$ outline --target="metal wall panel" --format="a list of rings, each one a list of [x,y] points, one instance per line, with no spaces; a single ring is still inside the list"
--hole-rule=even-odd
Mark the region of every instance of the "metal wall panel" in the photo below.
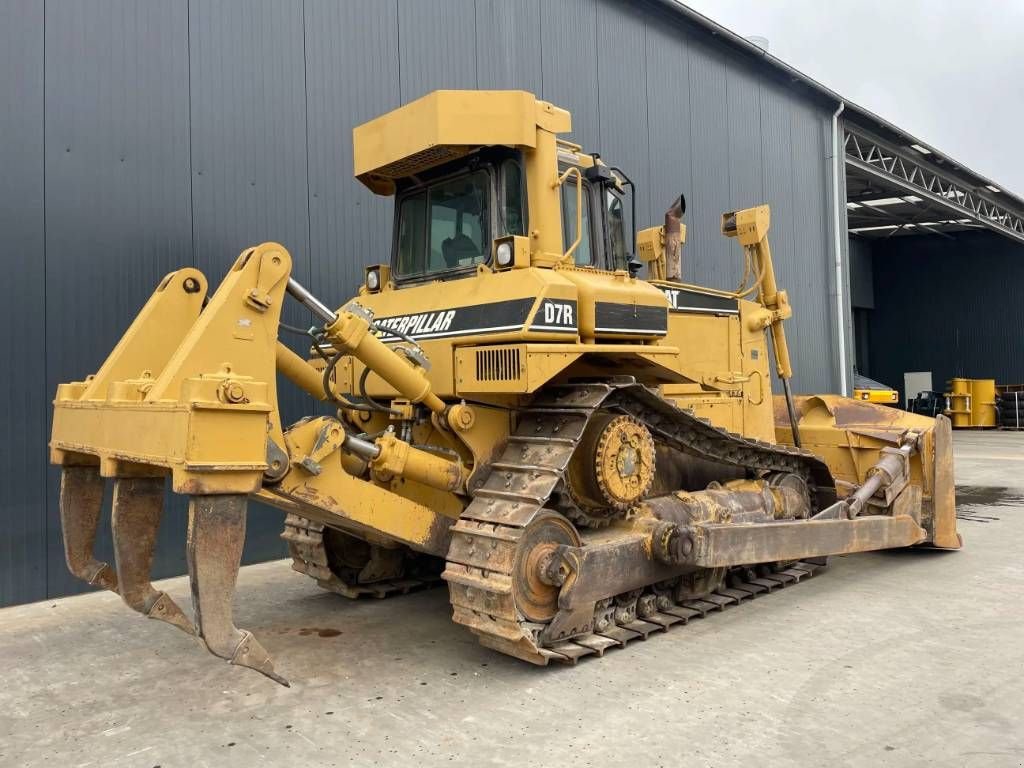
[[[689,46],[689,82],[680,85],[690,90],[691,119],[688,124],[690,161],[692,165],[692,188],[687,191],[687,240],[684,250],[685,280],[717,287],[733,288],[738,283],[740,254],[735,244],[725,239],[720,232],[720,214],[734,207],[729,185],[729,115],[727,95],[727,61],[704,42],[694,39]]]
[[[652,220],[651,199],[647,181],[649,177],[650,151],[648,120],[646,20],[641,7],[632,4],[602,3],[598,6],[598,27],[606,32],[614,30],[608,37],[615,45],[605,50],[598,50],[598,94],[600,133],[600,144],[583,150],[600,152],[609,164],[620,167],[636,184],[637,228],[650,226]],[[663,212],[668,202],[660,203]],[[627,227],[631,225],[627,212]]]
[[[80,379],[96,370],[166,272],[192,261],[188,160],[188,33],[185,3],[142,4],[109,0],[82,2],[50,2],[46,4],[45,43],[46,59],[45,107],[46,183],[46,395],[51,398],[58,382]],[[57,505],[58,471],[49,468],[46,506],[49,522],[48,595],[82,591],[85,586],[68,573],[63,561]],[[164,539],[155,563],[158,573],[180,572],[183,562],[184,523],[180,506],[170,509],[163,526]],[[101,551],[109,557],[109,503],[100,538]]]
[[[524,88],[573,112],[573,138],[623,168],[638,183],[638,225],[658,224],[675,194],[685,193],[689,204],[684,268],[690,280],[731,288],[740,275],[740,249],[719,234],[721,212],[767,200],[773,208],[772,241],[781,279],[796,305],[791,327],[799,390],[835,388],[828,274],[832,260],[829,223],[829,105],[812,103],[784,79],[657,5],[616,0],[417,0],[283,3],[272,0],[174,0],[145,4],[119,0],[50,0],[45,6],[34,0],[8,0],[0,28],[0,94],[12,107],[2,113],[0,205],[7,245],[3,258],[24,265],[14,271],[17,295],[7,308],[9,333],[3,357],[18,374],[1,385],[12,452],[4,458],[27,482],[8,492],[0,517],[10,535],[0,545],[0,604],[81,589],[65,572],[57,523],[57,474],[44,468],[49,399],[57,381],[79,378],[97,367],[165,271],[195,263],[216,282],[244,247],[270,238],[284,243],[295,257],[296,275],[331,303],[341,303],[356,290],[364,265],[389,258],[391,205],[351,179],[351,127],[436,88]],[[176,500],[168,512],[157,557],[158,575],[183,571],[184,506]],[[280,515],[254,509],[246,559],[280,555]],[[302,397],[284,393],[281,404],[286,420],[310,409]],[[45,327],[45,353],[34,353],[28,340]],[[306,319],[293,307],[286,316],[296,323]]]
[[[598,25],[598,3],[593,0],[561,0],[542,3],[540,45],[527,47],[518,55],[539,58],[542,63],[542,98],[572,111],[572,140],[591,147],[599,147],[601,142],[598,67],[598,42],[608,38],[608,30],[601,31]]]
[[[45,598],[46,594],[47,528],[45,498],[46,413],[50,393],[42,387],[45,380],[44,330],[45,326],[44,258],[43,29],[43,7],[34,0],[16,0],[5,3],[0,28],[0,249],[0,261],[8,284],[0,310],[0,370],[0,463],[7,477],[0,514],[0,606]]]
[[[934,387],[943,388],[951,377],[994,378],[1000,383],[1024,383],[1024,356],[1021,352],[1024,335],[1024,303],[1020,299],[1020,286],[1024,284],[1024,246],[990,232],[963,232],[949,239],[935,236],[894,237],[872,243],[875,307],[870,320],[870,376],[902,390],[905,371],[931,371]],[[908,306],[908,296],[924,298]]]
[[[731,206],[735,208],[747,208],[765,202],[763,152],[761,121],[761,77],[745,65],[730,62],[726,72],[726,95],[728,119],[725,127],[728,140],[728,172]]]
[[[471,89],[477,87],[477,38],[476,9],[474,0],[446,0],[442,3],[422,2],[418,0],[399,0],[398,11],[399,36],[398,57],[400,65],[401,99],[404,104],[437,89]],[[378,55],[387,55],[384,50]]]
[[[282,243],[292,255],[295,279],[308,284],[311,271],[304,36],[305,24],[302,5],[271,0],[192,0],[189,4],[189,40],[193,232],[196,264],[216,284],[245,247],[270,240]],[[244,559],[248,561],[285,555],[285,545],[278,539],[282,526],[280,513],[251,503]],[[308,400],[290,386],[282,386],[278,400],[286,425],[309,411]],[[285,317],[295,323],[307,321],[296,306],[289,302]]]
[[[636,179],[638,185],[645,186],[648,192],[651,225],[661,225],[665,211],[680,194],[686,195],[688,206],[693,195],[693,166],[690,148],[690,125],[693,118],[689,90],[690,68],[689,42],[679,29],[653,18],[648,20],[646,39],[646,71],[647,119],[649,142],[649,174],[646,180]],[[683,249],[683,268],[688,271],[692,243]]]
[[[541,0],[476,0],[477,87],[484,89],[522,89],[538,94],[543,92],[541,57],[524,53],[534,50],[541,37]]]
[[[824,114],[809,105],[797,103],[790,106],[793,173],[792,216],[773,221],[772,232],[792,228],[793,249],[780,251],[773,246],[773,254],[778,253],[777,270],[781,286],[788,291],[798,322],[788,321],[787,330],[795,369],[794,388],[802,392],[828,392],[837,390],[836,374],[838,363],[833,339],[838,332],[834,305],[830,299],[830,280],[833,261],[829,238],[829,189],[827,183],[828,153],[824,141]]]
[[[375,195],[354,179],[351,127],[400,106],[399,64],[397,55],[399,32],[396,4],[373,0],[339,3],[334,0],[307,0],[305,7],[307,118],[309,149],[309,189],[311,285],[326,302],[339,305],[351,295],[361,281],[364,265],[390,260],[392,199]],[[383,53],[379,56],[366,56],[366,48]]]

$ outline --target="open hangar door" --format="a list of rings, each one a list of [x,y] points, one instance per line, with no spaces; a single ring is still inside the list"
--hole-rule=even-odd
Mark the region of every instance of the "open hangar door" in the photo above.
[[[849,248],[849,283],[856,372],[898,390],[902,405],[927,386],[927,377],[906,377],[907,373],[931,374],[931,388],[942,393],[952,377],[996,379],[999,384],[1024,383],[1024,201],[914,139],[880,124],[867,129],[848,121],[842,127]]]

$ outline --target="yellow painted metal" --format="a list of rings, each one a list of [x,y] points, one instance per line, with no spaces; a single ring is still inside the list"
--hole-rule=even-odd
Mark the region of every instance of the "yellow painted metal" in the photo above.
[[[321,475],[300,477],[298,473],[291,474],[278,484],[264,487],[256,493],[257,498],[269,504],[354,534],[381,538],[410,546],[414,549],[443,557],[446,543],[444,536],[451,518],[439,514],[436,507],[422,504],[398,494],[387,488],[347,474],[337,463],[327,463]]]
[[[433,393],[442,399],[470,392],[531,392],[572,362],[571,355],[637,354],[660,364],[650,367],[652,384],[680,380],[679,374],[663,369],[677,351],[668,340],[656,344],[644,343],[645,334],[615,335],[615,349],[601,346],[614,338],[600,333],[596,326],[595,308],[598,302],[627,304],[631,306],[664,308],[668,304],[662,292],[645,281],[630,277],[625,273],[567,266],[549,269],[530,268],[496,271],[482,269],[472,276],[443,281],[421,284],[360,296],[360,304],[373,312],[377,321],[387,325],[390,318],[407,318],[406,328],[425,322],[435,322],[439,313],[463,311],[467,308],[518,300],[531,303],[523,324],[504,329],[464,334],[455,339],[445,337],[421,338],[418,342],[433,365],[429,371],[423,373]],[[509,390],[488,385],[481,388],[467,377],[469,368],[453,369],[457,361],[467,362],[463,348],[481,345],[525,344],[542,344],[529,350],[541,367],[530,370],[528,386],[523,379],[511,382]],[[570,334],[544,327],[538,315],[547,300],[575,300],[578,326],[584,345]],[[366,382],[366,392],[376,398],[393,398],[399,391],[380,376],[381,368],[373,366]],[[351,381],[358,379],[367,365],[357,360],[350,371],[342,370],[336,375],[351,387]],[[619,341],[627,339],[637,347],[629,350]]]
[[[667,243],[665,226],[658,226],[640,230],[637,234],[636,246],[638,258],[646,264],[648,281],[663,281],[668,280],[666,247]],[[685,242],[687,229],[685,224],[679,223],[679,246],[680,250]]]
[[[594,343],[598,341],[650,338],[660,335],[655,331],[641,328],[627,334],[620,330],[604,329],[598,324],[597,309],[600,304],[624,305],[636,308],[668,309],[668,301],[663,293],[648,282],[630,277],[626,271],[608,271],[570,265],[557,267],[556,272],[574,285],[576,289],[578,323],[579,333],[585,343]]]
[[[958,549],[962,543],[956,531],[956,514],[953,477],[952,442],[949,419],[943,416],[935,419],[889,407],[834,395],[813,395],[796,398],[800,434],[804,447],[822,458],[838,481],[840,497],[867,479],[869,470],[877,463],[882,449],[896,445],[908,429],[923,434],[920,450],[910,458],[910,483],[922,489],[923,526],[928,530],[927,540],[933,547]],[[773,399],[777,442],[792,444],[792,435],[784,399],[778,395]]]
[[[723,428],[763,440],[774,441],[775,432],[771,406],[772,398],[767,346],[764,332],[748,321],[749,317],[764,310],[757,302],[737,300],[738,314],[728,315],[674,313],[670,315],[669,332],[665,341],[680,350],[675,368],[685,377],[685,383],[662,386],[662,393],[681,407],[691,409],[698,415]],[[660,282],[659,286],[667,290],[686,288],[683,284]]]
[[[723,234],[738,239],[748,263],[746,281],[734,292],[572,264],[582,236],[582,172],[598,161],[558,135],[570,131],[570,114],[525,92],[437,92],[354,129],[355,176],[378,194],[392,194],[398,181],[492,145],[518,149],[525,178],[528,232],[510,238],[513,262],[500,270],[493,262],[450,278],[404,284],[380,264],[372,291],[365,283],[357,300],[337,309],[321,340],[340,354],[330,386],[343,401],[337,415],[307,418],[284,430],[277,405],[277,373],[319,401],[323,399],[323,359],[304,360],[278,341],[280,314],[291,272],[292,258],[281,244],[265,243],[242,252],[204,309],[206,279],[193,268],[168,274],[94,377],[59,385],[54,405],[51,459],[66,466],[90,465],[109,477],[169,475],[175,492],[189,494],[251,494],[279,508],[372,541],[444,555],[451,526],[515,427],[516,411],[547,385],[630,376],[680,406],[730,431],[768,442],[793,442],[787,419],[772,396],[766,330],[772,333],[779,376],[793,373],[782,323],[793,311],[777,284],[768,243],[769,209],[764,205],[724,215]],[[823,457],[846,490],[864,481],[883,449],[895,445],[909,428],[923,433],[921,451],[911,459],[910,480],[924,498],[922,524],[934,546],[957,548],[949,423],[823,394],[797,400],[803,446]],[[637,245],[654,278],[666,277],[664,227],[641,231]],[[570,179],[576,181],[577,219],[573,244],[564,248],[560,197]],[[628,318],[651,316],[668,327],[602,328],[598,306],[606,305]],[[681,311],[667,296],[689,290],[724,310]],[[630,451],[618,445],[603,468],[603,480],[625,477]],[[572,309],[572,321],[559,328],[541,314],[554,303]],[[457,312],[482,318],[478,327],[449,333],[446,324]],[[955,385],[956,396],[988,404],[992,397]],[[418,350],[399,351],[405,344],[388,330],[415,334]],[[499,307],[514,306],[513,320],[489,322]],[[353,405],[364,394],[388,408]],[[615,498],[632,499],[622,483]]]
[[[323,387],[322,372],[313,367],[309,362],[278,341],[275,349],[277,369],[290,381],[312,397],[318,400],[326,400],[327,396]]]
[[[468,472],[461,462],[452,460],[415,447],[399,439],[392,433],[385,433],[374,442],[380,450],[380,455],[369,462],[371,470],[379,476],[389,478],[393,476],[404,477],[434,488],[455,493],[464,491]]]
[[[949,391],[945,393],[948,404],[946,413],[951,419],[953,428],[971,428],[992,427],[996,425],[996,387],[994,379],[979,379],[953,378],[948,383]]]
[[[104,476],[121,476],[139,464],[168,470],[178,493],[249,493],[259,487],[266,464],[268,438],[282,446],[284,441],[276,404],[275,351],[278,321],[291,261],[286,249],[275,243],[265,243],[242,252],[204,310],[199,312],[205,293],[205,280],[193,270],[183,270],[165,279],[92,380],[59,385],[55,403],[50,455],[55,463],[67,463],[80,454],[95,457]],[[189,278],[202,286],[185,302],[173,300],[167,291],[184,291]]]
[[[749,256],[752,269],[756,276],[755,283],[763,311],[751,316],[749,322],[754,329],[770,328],[779,378],[787,379],[792,378],[792,367],[783,322],[793,315],[786,292],[778,288],[767,235],[770,224],[770,212],[767,204],[722,215],[722,232],[728,237],[736,237]]]
[[[515,148],[537,148],[539,129],[551,134],[566,133],[572,129],[569,113],[546,102],[537,100],[533,94],[523,91],[468,91],[440,90],[431,93],[353,129],[354,163],[355,176],[378,194],[394,194],[394,179],[411,176],[483,146],[505,146]]]
[[[580,375],[601,366],[644,368],[652,382],[679,382],[685,379],[676,371],[680,349],[666,345],[618,344],[575,344],[529,343],[528,344],[461,346],[454,350],[456,395],[498,394],[526,394],[534,392],[553,379],[570,371]]]
[[[432,411],[439,413],[445,409],[445,404],[431,389],[430,383],[423,369],[416,367],[389,347],[370,331],[369,321],[366,316],[342,309],[336,321],[325,329],[326,336],[336,347],[350,354],[375,373],[397,392],[414,403],[422,403]]]
[[[558,134],[571,131],[571,119],[568,112],[523,91],[436,91],[355,128],[353,134],[355,177],[378,194],[393,195],[397,178],[407,177],[463,156],[482,146],[505,146],[523,150],[527,184],[532,259],[539,266],[551,266],[564,258],[558,186],[554,184],[558,177]]]
[[[897,391],[888,389],[867,389],[855,388],[852,395],[854,399],[874,403],[891,405],[898,404],[899,399]]]
[[[81,396],[81,400],[102,400],[106,398],[108,388],[112,382],[129,379],[150,379],[162,370],[186,333],[198,316],[207,293],[207,282],[205,276],[195,268],[183,268],[166,276],[133,321],[130,327],[94,376],[90,377]]]
[[[297,422],[287,433],[287,448],[293,467],[279,482],[266,485],[258,492],[259,498],[282,509],[355,534],[400,542],[419,550],[441,555],[446,527],[462,510],[463,502],[449,491],[439,491],[402,476],[370,478],[367,473],[368,465],[351,454],[339,449],[342,435],[333,433],[343,425],[337,420],[327,416]],[[421,439],[436,440],[436,436],[419,435]]]

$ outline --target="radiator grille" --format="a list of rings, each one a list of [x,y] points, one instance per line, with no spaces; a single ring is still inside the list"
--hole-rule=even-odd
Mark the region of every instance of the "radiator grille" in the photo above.
[[[484,349],[476,351],[476,377],[478,381],[518,381],[521,375],[519,347]]]

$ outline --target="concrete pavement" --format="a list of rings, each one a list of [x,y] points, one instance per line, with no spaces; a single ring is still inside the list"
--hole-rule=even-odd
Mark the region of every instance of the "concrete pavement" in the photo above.
[[[837,557],[823,576],[572,667],[539,669],[484,649],[465,630],[451,623],[444,588],[384,601],[351,602],[321,591],[281,561],[242,569],[236,603],[236,623],[257,633],[293,686],[287,689],[200,652],[192,638],[134,614],[108,592],[0,610],[0,766],[410,766],[456,765],[799,766],[1024,766],[1024,568],[1024,432],[959,432],[955,438],[965,549],[956,553],[917,551]],[[182,605],[189,603],[186,579],[171,579],[160,584]]]

